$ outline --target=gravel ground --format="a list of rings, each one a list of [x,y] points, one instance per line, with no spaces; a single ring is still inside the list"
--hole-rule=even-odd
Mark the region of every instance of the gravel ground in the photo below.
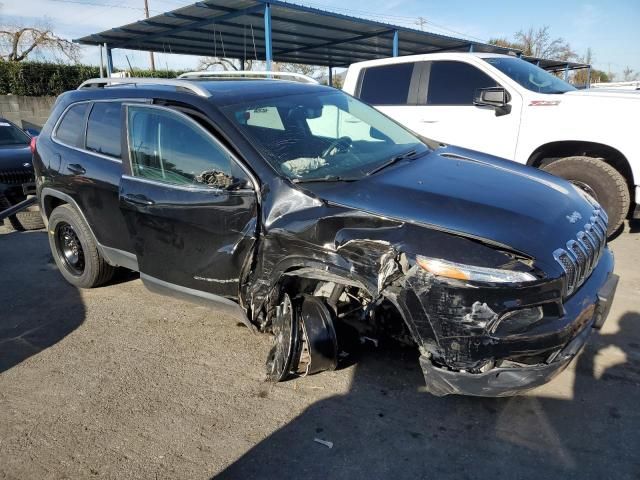
[[[504,399],[486,399],[455,397],[435,398],[423,391],[421,374],[414,356],[395,351],[364,351],[349,368],[275,385],[263,382],[263,363],[269,348],[269,337],[251,334],[243,325],[214,311],[148,293],[136,276],[123,274],[106,287],[82,292],[65,283],[52,262],[45,232],[9,233],[0,229],[0,479],[91,478],[306,478],[486,478],[497,474],[505,478],[640,479],[640,315],[640,234],[627,232],[613,242],[621,283],[607,324],[572,366],[548,385],[523,396]],[[313,439],[334,442],[331,449]]]

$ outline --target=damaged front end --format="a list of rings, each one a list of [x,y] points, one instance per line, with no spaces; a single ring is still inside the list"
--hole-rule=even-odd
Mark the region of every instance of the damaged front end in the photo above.
[[[496,245],[450,233],[397,221],[318,202],[290,210],[271,225],[272,229],[260,242],[263,251],[254,271],[262,280],[249,283],[255,323],[262,329],[274,332],[274,345],[267,363],[267,377],[273,381],[336,369],[343,354],[339,336],[348,328],[355,329],[361,340],[377,343],[381,337],[388,336],[407,344],[417,345],[428,392],[437,395],[457,394],[487,396],[513,395],[546,383],[565,368],[585,343],[593,327],[601,326],[615,288],[612,254],[605,247],[599,262],[579,290],[567,298],[564,277],[548,275],[530,259]],[[429,246],[430,258],[414,253],[425,250]],[[457,263],[440,259],[452,257],[455,251]],[[266,280],[280,278],[275,284]]]
[[[485,284],[433,275],[416,265],[391,292],[406,321],[414,325],[422,341],[420,362],[428,391],[435,395],[459,394],[482,396],[508,396],[526,391],[546,383],[563,371],[584,345],[594,328],[600,328],[606,318],[618,279],[613,273],[613,259],[611,254],[606,248],[599,263],[583,286],[570,297],[563,296],[563,277],[551,280],[543,278],[526,283]]]

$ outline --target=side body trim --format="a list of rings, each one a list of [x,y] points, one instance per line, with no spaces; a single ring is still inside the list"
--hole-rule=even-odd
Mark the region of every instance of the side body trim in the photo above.
[[[255,327],[250,322],[245,312],[239,304],[227,298],[210,293],[170,283],[148,275],[141,272],[140,277],[146,288],[155,293],[198,304],[215,309],[242,321],[249,329],[253,331]]]

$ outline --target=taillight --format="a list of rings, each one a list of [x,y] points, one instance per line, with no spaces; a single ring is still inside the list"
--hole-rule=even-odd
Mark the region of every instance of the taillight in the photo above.
[[[36,150],[36,142],[37,136],[36,138],[35,136],[31,138],[30,145],[30,150],[32,154],[34,154]]]

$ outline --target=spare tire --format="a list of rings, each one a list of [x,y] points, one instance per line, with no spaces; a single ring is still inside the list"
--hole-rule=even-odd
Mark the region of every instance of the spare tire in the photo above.
[[[602,159],[582,156],[559,158],[541,168],[543,170],[567,180],[584,190],[596,199],[604,209],[609,217],[608,237],[617,231],[623,223],[628,213],[630,204],[630,193],[626,180],[617,170]]]

